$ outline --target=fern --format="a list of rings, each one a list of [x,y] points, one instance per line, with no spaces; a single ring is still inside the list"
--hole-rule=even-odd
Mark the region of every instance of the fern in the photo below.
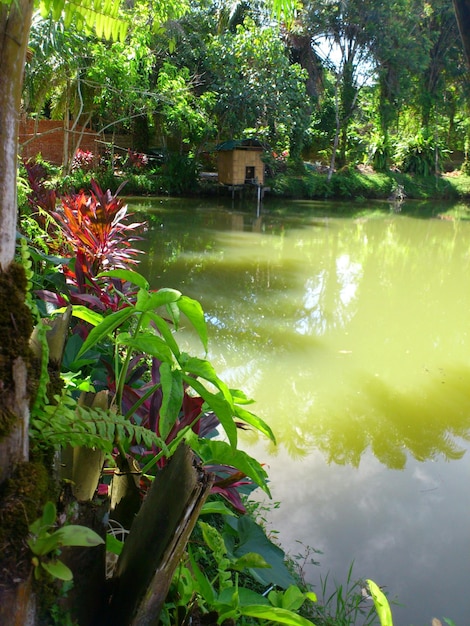
[[[55,396],[56,405],[46,404],[31,417],[30,424],[30,437],[40,447],[45,445],[57,447],[68,445],[75,446],[81,446],[101,450],[110,453],[118,441],[130,440],[147,448],[158,447],[168,454],[168,450],[163,440],[154,433],[146,428],[133,424],[123,416],[103,409],[78,406],[77,402],[65,392],[62,396]]]

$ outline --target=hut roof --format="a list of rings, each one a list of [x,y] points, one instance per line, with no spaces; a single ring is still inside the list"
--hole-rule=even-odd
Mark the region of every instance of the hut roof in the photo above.
[[[226,141],[219,144],[215,147],[216,151],[230,151],[236,149],[254,149],[263,150],[264,148],[263,144],[257,139],[249,138],[250,139],[230,140]]]

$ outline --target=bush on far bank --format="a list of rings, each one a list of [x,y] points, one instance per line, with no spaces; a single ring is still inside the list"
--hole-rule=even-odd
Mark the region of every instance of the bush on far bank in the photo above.
[[[425,199],[448,200],[470,198],[470,174],[465,170],[425,176],[392,170],[385,172],[377,172],[366,166],[346,166],[333,173],[329,181],[326,167],[319,168],[301,163],[287,164],[282,168],[268,168],[270,176],[264,181],[272,196],[284,198],[322,200],[342,199],[359,200],[396,200],[398,195],[403,199]],[[147,196],[178,195],[182,196],[197,195],[212,195],[221,190],[216,178],[208,181],[200,178],[196,161],[184,155],[173,155],[157,166],[150,163],[137,167],[128,161],[118,168],[109,163],[95,167],[76,167],[66,176],[60,175],[60,168],[49,171],[45,162],[39,158],[46,176],[59,191],[72,193],[81,189],[89,190],[92,178],[98,183],[102,189],[110,189],[113,194],[126,181],[123,191],[124,195]]]
[[[314,199],[318,200],[327,199],[393,199],[398,192],[408,199],[454,199],[470,197],[470,176],[456,172],[451,174],[420,176],[392,171],[385,173],[380,173],[372,171],[362,171],[356,168],[345,168],[333,174],[329,182],[326,173],[307,171],[302,176],[283,173],[267,181],[273,195],[281,197]]]

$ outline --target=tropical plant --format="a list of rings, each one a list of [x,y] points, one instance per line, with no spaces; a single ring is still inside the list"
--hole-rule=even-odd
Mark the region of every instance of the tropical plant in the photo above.
[[[134,257],[138,254],[137,250],[130,247],[130,243],[136,239],[131,236],[131,232],[140,227],[139,223],[123,224],[128,209],[123,200],[117,197],[120,190],[114,195],[109,191],[103,192],[97,183],[92,181],[92,191],[89,195],[81,191],[77,194],[61,197],[61,210],[55,211],[52,214],[60,225],[63,235],[73,251],[76,255],[77,263],[82,267],[76,269],[75,277],[79,287],[85,288],[85,282],[94,278],[100,271],[110,268],[123,267],[136,262]]]
[[[73,171],[79,169],[87,171],[93,168],[95,161],[95,155],[91,151],[78,149],[75,153],[71,163],[71,170]]]
[[[385,595],[377,584],[370,579],[366,581],[376,609],[380,622],[381,626],[393,626],[392,614],[389,603]]]
[[[202,545],[193,540],[189,547],[186,561],[182,563],[176,572],[162,621],[173,626],[183,624],[196,615],[210,613],[219,624],[230,618],[237,623],[244,623],[246,618],[302,626],[312,625],[310,621],[300,615],[298,611],[306,601],[316,602],[316,595],[310,591],[301,591],[290,579],[282,560],[282,551],[269,540],[261,529],[249,518],[243,517],[238,520],[244,527],[236,531],[236,517],[229,532],[222,533],[213,525],[200,520],[198,537],[202,539]],[[271,586],[264,594],[252,590],[256,583],[255,573],[266,572],[268,583],[275,581],[283,590],[277,591]],[[241,577],[249,587],[239,583]],[[251,546],[257,551],[248,551]],[[234,548],[238,544],[238,553]],[[204,568],[201,564],[201,552]]]
[[[202,424],[209,419],[208,411],[216,415],[228,438],[229,444],[221,441],[201,442],[190,437],[188,441],[207,464],[225,463],[236,467],[268,492],[265,472],[255,460],[237,449],[237,421],[255,428],[274,441],[274,435],[267,424],[244,407],[250,402],[240,391],[229,389],[216,373],[213,367],[207,360],[191,356],[181,351],[174,337],[173,330],[179,329],[181,313],[191,323],[198,335],[203,347],[207,348],[207,330],[203,312],[198,302],[172,289],[161,289],[152,293],[145,278],[133,270],[113,270],[97,276],[121,279],[137,287],[135,302],[106,316],[95,313],[91,315],[82,307],[76,308],[73,313],[94,326],[78,352],[77,359],[87,358],[87,353],[103,344],[112,346],[113,354],[109,362],[112,368],[112,378],[108,386],[114,393],[113,405],[119,414],[154,431],[172,450],[188,430],[200,435],[207,431]],[[169,453],[163,448],[144,462],[142,473],[146,473]],[[150,379],[144,382],[141,377],[144,371],[151,371]],[[214,422],[210,422],[209,430],[213,428]],[[160,308],[166,313],[157,313]]]
[[[66,581],[73,579],[72,571],[58,557],[60,553],[60,548],[67,546],[93,547],[104,543],[103,539],[95,532],[87,527],[79,525],[64,525],[56,530],[52,530],[56,523],[57,514],[55,505],[51,502],[47,502],[44,507],[42,515],[29,526],[30,536],[27,541],[28,546],[33,554],[32,562],[35,578],[39,579],[44,571],[54,578]]]
[[[439,151],[439,146],[437,145],[434,137],[426,135],[420,130],[416,135],[401,143],[397,146],[398,158],[402,171],[406,173],[411,173],[423,176],[427,176],[440,171],[440,166],[442,162],[442,157]]]

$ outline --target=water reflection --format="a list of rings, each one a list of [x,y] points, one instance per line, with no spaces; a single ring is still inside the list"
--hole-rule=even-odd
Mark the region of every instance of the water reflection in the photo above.
[[[463,455],[470,436],[470,368],[467,312],[470,308],[470,224],[456,221],[423,220],[381,212],[369,218],[340,219],[307,213],[286,217],[266,214],[260,217],[228,211],[194,210],[162,210],[152,211],[148,253],[143,271],[153,278],[153,286],[173,286],[200,300],[207,314],[211,338],[210,358],[215,361],[228,383],[242,387],[257,400],[257,412],[271,424],[282,446],[296,459],[319,449],[329,462],[357,466],[368,449],[385,465],[396,470],[405,467],[409,455],[420,461],[437,458],[458,459]]]
[[[256,400],[255,411],[272,425],[280,444],[275,449],[253,433],[244,433],[243,446],[268,465],[274,501],[282,503],[268,515],[286,550],[299,554],[298,540],[321,550],[321,573],[343,584],[352,561],[357,576],[370,577],[386,586],[391,598],[398,597],[401,606],[394,607],[394,622],[402,626],[429,624],[433,617],[450,618],[457,624],[468,624],[469,534],[465,521],[470,513],[468,488],[470,420],[470,344],[468,312],[470,308],[470,222],[423,218],[423,207],[416,204],[396,215],[382,205],[364,217],[358,208],[301,202],[274,208],[262,216],[189,203],[184,208],[172,202],[152,206],[148,251],[142,269],[156,286],[173,286],[202,301],[210,328],[210,357],[231,387],[241,387]],[[319,568],[306,566],[306,577],[319,590]],[[442,213],[443,207],[434,205],[427,215]],[[188,332],[188,350],[198,346]],[[469,216],[464,206],[459,213]]]

